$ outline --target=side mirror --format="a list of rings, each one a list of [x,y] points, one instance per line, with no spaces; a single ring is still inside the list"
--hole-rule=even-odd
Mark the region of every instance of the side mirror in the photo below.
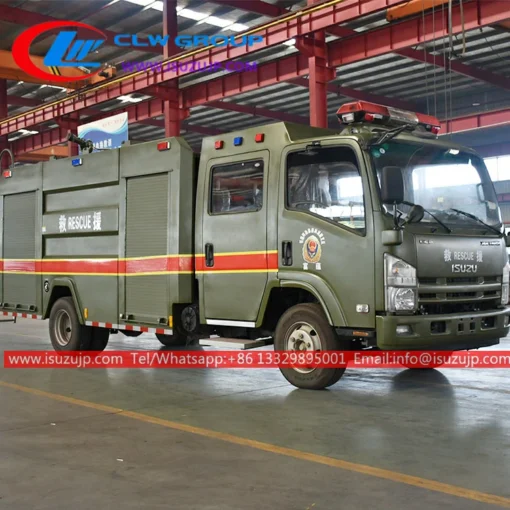
[[[406,223],[410,224],[413,223],[418,223],[423,219],[425,212],[422,206],[418,205],[413,205],[411,209],[408,214]]]
[[[506,247],[510,247],[510,234],[506,234],[505,237],[505,241]]]
[[[401,168],[393,166],[387,166],[382,169],[381,180],[381,192],[382,202],[385,204],[401,204],[404,200],[404,183]]]

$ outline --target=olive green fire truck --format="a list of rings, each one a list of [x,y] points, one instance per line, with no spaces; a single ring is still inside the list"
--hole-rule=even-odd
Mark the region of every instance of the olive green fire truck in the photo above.
[[[216,336],[244,342],[245,347],[260,345],[260,339],[273,339],[276,350],[313,351],[360,349],[401,350],[416,349],[457,350],[496,345],[509,331],[509,269],[505,237],[494,187],[482,159],[473,151],[438,138],[439,122],[433,117],[359,101],[340,107],[338,131],[281,122],[205,139],[198,157],[182,138],[172,138],[19,167],[4,172],[0,185],[2,271],[0,309],[4,316],[49,319],[51,341],[55,350],[103,350],[112,332],[135,337],[144,332],[154,333],[165,346],[187,345]],[[319,389],[336,383],[345,368],[282,368],[286,380],[298,387]]]

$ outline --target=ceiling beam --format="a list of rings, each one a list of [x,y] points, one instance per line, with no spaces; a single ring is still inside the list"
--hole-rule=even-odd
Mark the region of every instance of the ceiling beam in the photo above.
[[[401,100],[391,97],[384,96],[347,87],[330,83],[327,87],[328,93],[345,96],[353,99],[386,105],[401,109],[412,110],[416,109],[416,105],[412,102]],[[308,88],[309,84],[308,80],[304,78],[297,78],[290,83]]]
[[[448,27],[442,25],[441,13],[433,13],[419,19],[412,19],[396,24],[391,24],[338,41],[334,41],[328,45],[328,58],[330,67],[336,67],[397,51],[448,35]],[[308,71],[307,58],[297,54],[259,66],[256,72],[236,73],[183,89],[184,107],[196,106],[235,95],[240,93],[304,76]],[[119,95],[143,90],[149,86],[167,81],[187,72],[177,73],[170,70],[158,74],[144,73],[135,77],[129,75],[119,83],[108,85],[101,89],[94,89],[45,106],[37,112],[26,112],[18,116],[0,122],[0,135],[7,134],[77,111],[99,104]],[[262,31],[266,36],[263,47],[269,47],[291,37],[317,29],[326,29],[330,26],[358,13],[359,4],[353,0],[346,0],[342,3],[328,8],[329,16],[325,17],[320,9],[305,16],[306,22],[292,18]],[[464,27],[468,30],[497,23],[509,17],[507,7],[500,2],[486,2],[482,0],[474,0],[464,6]],[[223,61],[261,49],[258,44],[256,48],[229,48],[227,52],[221,48],[200,51],[193,57],[203,62],[211,60]],[[453,7],[453,33],[461,33],[462,27],[459,5]],[[382,0],[366,0],[362,13],[367,14],[369,5],[380,10]],[[336,7],[350,8],[347,14],[343,11],[331,12]],[[385,0],[393,5],[401,2]]]
[[[10,95],[7,98],[7,100],[8,104],[14,106],[31,107],[35,107],[41,105],[41,101],[34,98],[26,98],[18,96]]]
[[[423,19],[413,19],[396,24],[390,24],[370,31],[359,33],[349,38],[333,41],[328,44],[328,54],[329,66],[334,68],[395,52],[409,46],[415,46],[434,39],[447,36],[448,27],[442,27],[440,13],[426,15]],[[305,77],[308,73],[308,59],[299,52],[287,57],[259,65],[256,73],[235,73],[188,87],[183,90],[183,105],[188,108],[204,105],[209,102],[223,99],[279,83]],[[486,2],[482,0],[476,0],[463,6],[466,31],[496,23],[501,19],[506,19],[509,15],[505,4],[498,2]],[[459,6],[453,7],[453,33],[458,35],[462,30]]]
[[[449,60],[441,55],[433,55],[428,52],[422,50],[418,50],[408,47],[399,50],[395,52],[397,55],[414,60],[443,68],[450,69],[456,73],[506,90],[510,90],[510,79],[487,70],[483,70],[473,66],[464,63],[458,60]],[[339,26],[330,28],[328,32],[334,35],[344,38],[352,37],[359,35],[356,31],[348,28]]]
[[[488,128],[505,125],[510,125],[510,108],[498,110],[459,117],[451,120],[442,122],[442,131],[443,135],[451,133],[459,133],[479,129]],[[56,128],[51,130],[17,140],[11,143],[12,151],[17,155],[65,142],[67,139],[67,130],[60,128]],[[217,135],[226,132],[216,128],[195,125],[187,123],[182,127],[187,131],[192,131],[209,136]],[[134,114],[129,116],[131,124],[136,116]],[[136,109],[138,105],[133,105],[128,109]],[[140,122],[143,120],[139,119],[135,122]]]
[[[213,3],[230,6],[237,9],[264,16],[273,17],[278,17],[288,12],[288,11],[275,5],[259,0],[208,0]]]
[[[274,119],[282,121],[304,124],[309,125],[309,118],[301,116],[254,106],[248,105],[242,105],[230,102],[212,101],[205,106],[209,107],[232,111],[249,115]]]
[[[468,115],[452,119],[447,121],[443,121],[441,127],[442,134],[457,133],[498,126],[509,125],[510,123],[510,108]]]
[[[263,41],[250,47],[223,47],[205,48],[187,57],[179,57],[182,62],[197,62],[210,65],[214,62],[226,62],[282,43],[293,37],[325,29],[339,23],[355,19],[360,16],[383,10],[388,6],[402,4],[407,0],[364,0],[363,5],[357,0],[345,0],[325,7],[318,5],[284,17],[275,24],[262,25],[256,32],[263,36]],[[161,72],[127,75],[110,84],[104,84],[101,88],[95,87],[44,106],[37,112],[27,112],[0,122],[0,136],[31,126],[105,102],[121,95],[139,92],[152,85],[157,85],[194,72],[187,66],[186,71],[179,65],[176,70],[169,66]],[[258,74],[257,72],[237,73],[245,76]]]

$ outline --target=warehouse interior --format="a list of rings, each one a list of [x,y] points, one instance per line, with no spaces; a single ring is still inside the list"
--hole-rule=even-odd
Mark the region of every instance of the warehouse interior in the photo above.
[[[473,148],[484,161],[495,190],[505,233],[510,225],[510,2],[506,0],[129,0],[0,0],[0,141],[2,180],[11,185],[18,171],[67,158],[81,162],[83,151],[67,137],[80,135],[81,126],[126,113],[128,147],[180,136],[198,158],[203,147],[248,134],[277,122],[340,131],[338,109],[347,104],[374,104],[435,117],[440,121],[439,141]],[[510,508],[510,424],[508,368],[349,369],[339,382],[320,392],[293,387],[273,368],[184,369],[124,368],[9,368],[4,364],[0,369],[0,509],[54,509],[71,503],[75,508],[170,508],[208,510],[276,508],[294,510],[385,508],[425,509],[431,507],[473,509]],[[79,22],[99,30],[106,40],[93,54],[102,68],[86,79],[76,78],[91,71],[85,67],[52,67],[42,63],[53,44],[61,22]],[[0,303],[1,353],[50,350],[48,323],[37,310],[9,310]],[[162,345],[151,328],[139,328],[124,336],[112,326],[107,351],[214,352],[214,342],[175,348]],[[260,42],[239,46],[176,46],[176,36],[216,36],[260,35]],[[32,39],[29,52],[53,78],[34,77],[20,67],[17,55],[23,33],[47,23]],[[508,336],[484,350],[510,353]],[[146,43],[153,34],[169,35],[167,45]],[[193,70],[189,62],[206,61],[211,69]],[[130,44],[118,45],[116,36],[129,34]]]

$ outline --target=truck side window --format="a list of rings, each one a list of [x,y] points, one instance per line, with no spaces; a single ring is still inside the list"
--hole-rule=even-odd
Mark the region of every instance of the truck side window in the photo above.
[[[360,234],[365,234],[365,212],[362,181],[354,151],[348,147],[334,147],[322,148],[314,147],[303,151],[290,153],[287,158],[287,207],[321,216],[329,220],[355,230]]]
[[[209,209],[211,214],[235,213],[257,211],[262,208],[263,200],[263,160],[252,161],[221,165],[212,168],[211,175],[211,181],[210,204]]]

